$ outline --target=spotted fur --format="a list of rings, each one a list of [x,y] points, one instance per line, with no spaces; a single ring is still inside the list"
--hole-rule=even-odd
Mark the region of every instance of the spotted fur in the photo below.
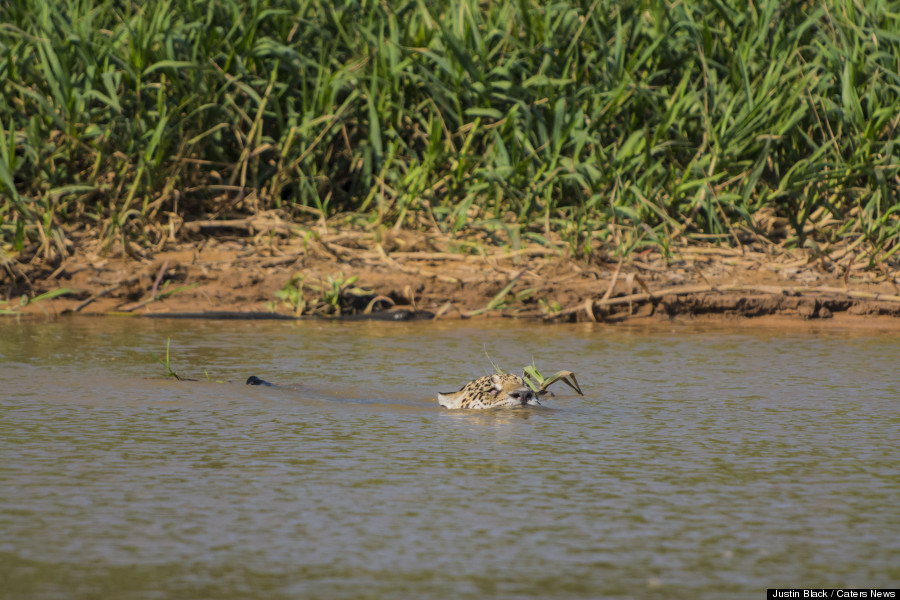
[[[539,405],[538,396],[526,386],[522,378],[512,374],[495,374],[481,377],[470,382],[457,392],[447,393],[438,393],[438,400],[440,405],[450,409],[481,409],[530,405]]]

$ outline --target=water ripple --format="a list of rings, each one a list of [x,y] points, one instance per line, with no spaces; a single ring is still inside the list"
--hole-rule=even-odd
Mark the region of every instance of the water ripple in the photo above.
[[[532,328],[418,325],[236,324],[228,329],[202,324],[185,340],[178,325],[73,320],[49,324],[2,324],[0,431],[0,581],[9,582],[7,597],[54,598],[353,598],[408,597],[435,598],[758,597],[764,587],[888,587],[900,579],[898,489],[896,337],[682,330],[674,332],[568,327],[543,328],[537,349]],[[432,394],[484,373],[483,346],[511,370],[530,363],[533,350],[541,367],[577,370],[587,397],[571,396],[562,386],[544,408],[466,414],[439,409]],[[192,370],[198,382],[165,381],[145,350],[157,351],[171,335],[178,369]],[[248,388],[240,383],[250,372],[292,385],[289,389]],[[217,377],[234,383],[206,382],[203,369]]]

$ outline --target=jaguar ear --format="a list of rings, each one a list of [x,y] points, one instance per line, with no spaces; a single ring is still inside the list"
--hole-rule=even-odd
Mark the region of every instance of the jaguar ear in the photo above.
[[[496,387],[492,387],[488,392],[490,395],[495,396],[499,393],[500,390]]]

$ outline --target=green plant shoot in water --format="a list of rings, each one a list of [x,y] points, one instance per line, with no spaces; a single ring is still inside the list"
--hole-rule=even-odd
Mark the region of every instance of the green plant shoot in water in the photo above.
[[[532,365],[523,367],[523,379],[526,385],[538,395],[545,393],[549,386],[557,381],[561,381],[576,391],[580,395],[584,395],[578,383],[574,372],[566,370],[559,371],[549,377],[545,377],[537,368],[533,358]],[[504,370],[499,367],[491,358],[485,347],[484,352],[496,373],[503,374]]]
[[[170,338],[167,338],[167,343],[166,347],[165,360],[160,359],[154,352],[147,350],[151,355],[155,359],[166,369],[168,377],[172,377],[180,381],[184,379],[172,368],[170,360]]]
[[[576,391],[580,395],[584,395],[578,383],[574,372],[566,370],[562,370],[549,377],[544,377],[537,368],[533,360],[532,365],[523,367],[523,380],[535,393],[540,394],[544,393],[550,385],[557,381],[561,381]]]

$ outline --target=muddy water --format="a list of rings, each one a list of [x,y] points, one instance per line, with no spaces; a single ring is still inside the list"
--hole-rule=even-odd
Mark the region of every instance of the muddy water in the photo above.
[[[0,322],[0,598],[21,598],[763,598],[767,587],[895,587],[900,579],[900,375],[898,334],[807,332],[525,326],[505,321],[486,325],[273,323],[71,319],[50,323]],[[467,379],[491,371],[483,349],[502,365],[517,370],[534,356],[545,370],[574,369],[588,395],[579,398],[560,386],[543,408],[467,414],[437,408],[433,392],[455,390]],[[174,368],[202,382],[167,381],[147,350],[163,354],[169,337]],[[289,385],[287,389],[253,388],[241,384],[250,373]]]

